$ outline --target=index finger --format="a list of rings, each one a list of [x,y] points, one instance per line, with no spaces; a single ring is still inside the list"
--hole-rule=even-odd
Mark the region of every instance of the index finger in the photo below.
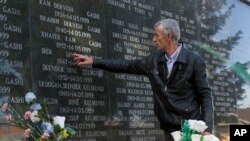
[[[79,56],[81,54],[75,53],[73,53],[72,56],[75,57]]]

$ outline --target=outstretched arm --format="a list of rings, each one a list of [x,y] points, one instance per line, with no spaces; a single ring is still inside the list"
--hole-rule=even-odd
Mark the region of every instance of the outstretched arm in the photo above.
[[[145,75],[146,67],[146,61],[144,57],[144,59],[128,60],[103,59],[99,59],[75,53],[71,56],[73,57],[74,65],[81,67],[83,67],[87,65],[92,65],[93,68],[97,68],[106,70],[111,72],[126,73],[136,74]]]

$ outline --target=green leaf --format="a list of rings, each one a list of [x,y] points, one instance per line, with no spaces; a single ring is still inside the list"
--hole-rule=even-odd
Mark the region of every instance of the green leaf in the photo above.
[[[201,137],[200,141],[204,141],[204,136],[201,136]]]
[[[69,127],[65,127],[65,128],[70,135],[74,135],[76,132],[76,131]]]
[[[57,135],[59,133],[64,129],[61,128],[59,124],[55,124],[57,125],[54,125],[54,131]]]

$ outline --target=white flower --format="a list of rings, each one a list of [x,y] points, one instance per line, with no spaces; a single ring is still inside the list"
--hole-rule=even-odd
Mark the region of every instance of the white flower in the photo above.
[[[171,133],[172,137],[173,135],[174,141],[180,141],[181,137],[181,132],[179,131],[175,131]]]
[[[197,134],[192,134],[191,137],[191,141],[200,141],[200,140],[202,136],[203,135]]]
[[[207,125],[205,124],[206,123],[200,120],[188,120],[188,121],[190,128],[190,129],[200,132],[198,133],[202,133],[207,127]]]
[[[54,125],[58,125],[57,124],[62,128],[64,128],[65,121],[65,117],[63,116],[55,116],[57,117],[53,117],[53,119]]]
[[[33,111],[31,114],[30,118],[32,122],[39,122],[40,120],[40,118],[38,116],[38,111]]]
[[[36,97],[34,93],[32,92],[28,92],[27,94],[26,92],[25,99],[28,104],[34,100],[36,99]]]
[[[210,135],[204,135],[203,137],[203,141],[220,141],[217,137],[212,134]]]

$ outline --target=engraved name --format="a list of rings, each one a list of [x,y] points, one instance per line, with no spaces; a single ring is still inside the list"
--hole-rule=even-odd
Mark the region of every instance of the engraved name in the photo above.
[[[60,20],[56,18],[43,15],[40,15],[40,21],[43,21],[48,23],[59,24],[60,22]]]
[[[21,27],[16,25],[4,24],[3,27],[4,30],[9,31],[20,33],[22,33],[22,28]]]
[[[9,14],[16,15],[20,16],[21,14],[21,10],[16,8],[4,6],[2,8],[3,12]]]

